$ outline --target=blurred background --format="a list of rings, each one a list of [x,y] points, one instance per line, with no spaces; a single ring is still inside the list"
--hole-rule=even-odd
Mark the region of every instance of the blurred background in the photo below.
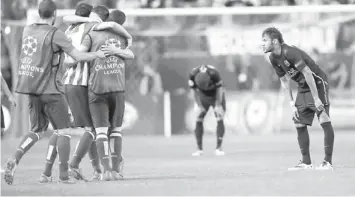
[[[257,135],[280,134],[294,131],[291,119],[291,113],[288,102],[280,88],[280,83],[275,73],[260,48],[261,33],[264,28],[274,26],[280,29],[284,36],[286,43],[297,46],[309,53],[319,65],[328,75],[331,87],[330,97],[331,105],[331,116],[335,130],[355,131],[355,79],[354,53],[355,47],[355,13],[348,8],[354,8],[355,0],[87,0],[93,4],[103,4],[110,8],[118,8],[128,12],[125,26],[134,37],[133,50],[136,56],[135,60],[127,62],[126,72],[127,98],[124,126],[126,134],[153,135],[175,135],[192,133],[194,125],[194,103],[187,85],[188,75],[192,68],[204,63],[214,65],[221,73],[227,92],[227,110],[225,121],[227,132],[231,135]],[[38,0],[1,0],[1,71],[10,88],[14,88],[18,58],[21,46],[21,37],[24,26],[34,21],[37,15]],[[6,99],[1,99],[4,112],[7,136],[19,137],[28,131],[28,110],[25,96],[17,95],[19,106],[15,109],[10,108]],[[57,15],[72,14],[74,7],[79,0],[55,0],[60,10]],[[216,126],[213,114],[209,113],[205,121],[206,132],[214,133]],[[325,6],[311,12],[306,6]],[[61,29],[66,29],[58,16],[57,24]],[[318,121],[314,120],[315,130],[321,130]],[[155,12],[148,12],[151,8]],[[165,10],[170,12],[160,13]]]

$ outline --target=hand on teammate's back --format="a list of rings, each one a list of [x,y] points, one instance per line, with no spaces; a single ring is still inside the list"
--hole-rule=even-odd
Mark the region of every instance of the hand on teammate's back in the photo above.
[[[319,98],[315,98],[314,101],[315,99],[315,106],[318,111],[323,111],[324,110],[324,106],[322,102]]]
[[[98,50],[97,52],[96,50],[97,56],[97,57],[101,59],[105,59],[106,57],[105,51],[104,53],[102,50]]]
[[[102,46],[100,50],[104,52],[106,56],[108,56],[116,54],[117,48],[113,46]]]

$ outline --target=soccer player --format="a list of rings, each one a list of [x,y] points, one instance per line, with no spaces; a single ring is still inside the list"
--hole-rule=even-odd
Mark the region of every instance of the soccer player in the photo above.
[[[80,162],[90,147],[89,157],[95,150],[90,146],[91,142],[96,147],[95,139],[95,135],[91,133],[92,127],[91,115],[89,110],[87,85],[89,72],[88,71],[88,66],[86,62],[82,62],[69,69],[65,76],[64,82],[66,87],[66,94],[69,105],[74,118],[75,126],[77,127],[81,127],[85,126],[86,131],[80,140],[78,144],[72,160],[70,164],[74,177],[78,179],[82,179],[86,180],[84,176],[83,176],[79,167]],[[125,35],[127,40],[132,40],[131,35],[119,24],[115,22],[103,22],[109,17],[109,10],[103,6],[98,6],[93,9],[89,19],[92,21],[99,22],[99,24],[93,23],[78,23],[82,25],[88,24],[90,28],[82,33],[74,29],[73,31],[68,31],[70,36],[78,49],[82,50],[80,45],[84,35],[87,35],[89,29],[98,30],[102,30],[110,28],[115,32]],[[96,163],[95,171],[92,180],[98,180],[101,174],[101,170],[98,168]],[[73,18],[77,21],[85,21],[86,18],[82,18],[77,16]],[[65,17],[65,20],[75,21]],[[84,4],[83,6],[88,6]],[[89,25],[94,24],[96,25]]]
[[[1,92],[3,92],[8,99],[12,106],[16,106],[16,101],[13,95],[9,89],[9,88],[4,78],[3,77],[1,72],[0,71],[1,81]],[[4,116],[1,103],[0,102],[1,114],[1,136],[3,136],[5,126],[4,121]]]
[[[81,52],[74,48],[70,41],[62,31],[53,26],[56,16],[56,4],[51,0],[43,0],[39,5],[38,11],[40,18],[39,22],[25,27],[22,38],[23,42],[20,58],[20,64],[18,72],[18,83],[15,91],[22,94],[28,94],[29,98],[29,104],[31,131],[24,137],[12,158],[7,161],[4,178],[7,184],[13,184],[15,170],[23,155],[39,140],[41,135],[47,128],[50,121],[54,129],[58,132],[57,147],[59,158],[59,182],[66,183],[75,183],[69,175],[68,171],[69,165],[68,165],[70,150],[70,122],[68,114],[68,107],[63,97],[57,89],[55,80],[56,76],[55,69],[58,65],[53,63],[57,58],[62,50],[78,61],[89,61],[96,58],[105,58],[105,54],[101,51],[97,51],[89,53]]]
[[[334,139],[334,132],[329,115],[329,111],[330,105],[328,96],[329,88],[327,80],[327,76],[312,59],[310,56],[300,49],[294,46],[290,46],[284,43],[283,37],[279,30],[273,27],[265,29],[262,33],[262,46],[264,53],[270,53],[269,58],[272,65],[280,79],[282,85],[288,95],[293,112],[293,118],[296,128],[298,136],[298,141],[301,151],[302,159],[298,165],[288,169],[291,170],[303,170],[314,169],[311,160],[309,147],[310,141],[307,126],[311,126],[314,118],[314,115],[317,114],[319,122],[323,129],[325,134],[324,141],[324,145],[325,157],[323,162],[315,169],[324,170],[333,169],[332,162],[332,158]],[[290,86],[290,79],[298,83],[298,91],[296,100],[294,100]]]
[[[197,145],[198,150],[191,155],[196,156],[201,156],[203,153],[203,149],[202,140],[204,131],[203,124],[203,120],[209,109],[211,106],[214,110],[215,116],[217,120],[217,144],[215,152],[216,156],[220,156],[225,154],[222,148],[222,143],[225,131],[224,122],[224,114],[226,109],[226,105],[224,91],[222,86],[223,82],[218,71],[217,72],[216,68],[210,65],[203,64],[201,66],[194,68],[190,74],[188,83],[190,87],[193,91],[195,101],[198,107],[195,134]]]
[[[84,39],[83,44],[87,50],[95,51],[101,48],[109,56],[104,60],[97,59],[90,62],[89,97],[89,105],[95,129],[97,133],[97,139],[96,141],[99,155],[104,172],[100,180],[117,180],[123,177],[122,172],[123,163],[122,152],[122,140],[121,127],[123,119],[125,104],[124,89],[125,91],[125,59],[130,59],[134,58],[133,52],[127,48],[127,39],[112,32],[113,31],[91,31]],[[110,19],[122,25],[125,20],[125,16],[123,12],[116,10],[110,14]],[[111,151],[112,168],[110,164],[109,150]],[[109,137],[112,145],[109,148]]]

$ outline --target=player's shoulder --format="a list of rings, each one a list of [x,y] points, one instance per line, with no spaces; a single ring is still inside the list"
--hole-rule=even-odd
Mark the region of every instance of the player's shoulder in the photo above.
[[[291,57],[296,54],[302,51],[302,50],[297,47],[293,45],[285,45],[282,49],[283,54],[287,57]]]

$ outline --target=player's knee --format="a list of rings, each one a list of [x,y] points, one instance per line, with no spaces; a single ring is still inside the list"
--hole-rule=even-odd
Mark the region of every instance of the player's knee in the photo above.
[[[295,123],[295,127],[298,128],[306,127],[306,125],[301,123]]]
[[[109,136],[112,137],[118,137],[122,138],[121,127],[115,127],[117,128],[113,128],[112,131],[111,131]]]
[[[60,136],[66,136],[70,138],[71,136],[71,129],[70,128],[67,128],[63,129],[59,129],[57,130],[57,134]]]
[[[324,111],[319,115],[319,120],[320,124],[327,123],[325,122],[330,122],[331,120],[328,114]]]
[[[39,141],[44,135],[44,132],[42,131],[37,132],[31,131],[33,133],[37,135]],[[56,133],[56,131],[53,132]]]
[[[96,128],[97,139],[107,139],[108,129],[107,127],[99,127],[101,128]]]
[[[91,135],[94,140],[95,140],[96,136],[95,130],[93,128],[89,127],[85,127],[85,132],[86,132]]]

